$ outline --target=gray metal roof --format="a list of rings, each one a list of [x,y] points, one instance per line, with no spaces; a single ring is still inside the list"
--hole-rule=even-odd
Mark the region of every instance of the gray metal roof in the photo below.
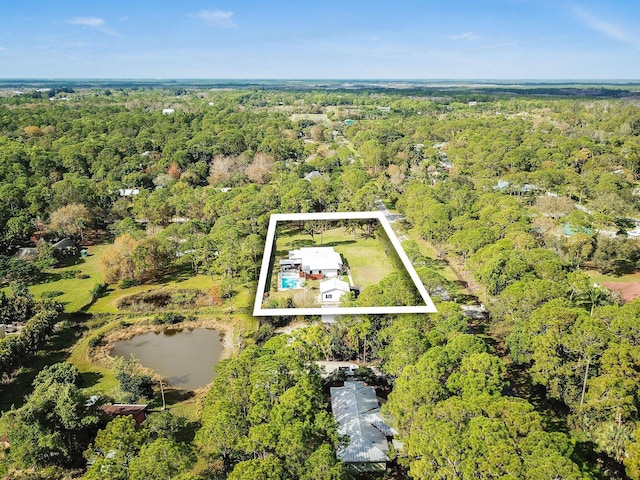
[[[331,387],[331,394],[332,412],[338,424],[338,432],[342,435],[348,435],[350,440],[348,445],[337,450],[337,457],[344,462],[382,462],[390,460],[387,454],[389,448],[386,436],[392,436],[396,432],[385,423],[379,415],[380,409],[373,387],[367,387],[361,380],[351,382],[345,382],[344,387]]]

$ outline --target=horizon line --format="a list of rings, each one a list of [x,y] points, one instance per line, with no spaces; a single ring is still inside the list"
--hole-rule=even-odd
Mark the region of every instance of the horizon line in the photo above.
[[[0,76],[0,81],[64,81],[68,80],[79,81],[173,81],[264,81],[299,82],[327,81],[334,82],[434,82],[438,83],[453,82],[464,82],[485,83],[496,82],[500,83],[509,82],[555,83],[640,83],[640,78],[519,78],[515,77],[493,78],[465,78],[461,77],[433,78],[357,78],[337,77],[315,78],[277,77],[148,77],[75,77],[71,76],[47,77],[6,77]]]

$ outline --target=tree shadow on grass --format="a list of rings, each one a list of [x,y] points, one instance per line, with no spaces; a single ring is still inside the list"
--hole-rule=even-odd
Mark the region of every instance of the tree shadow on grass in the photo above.
[[[291,242],[292,248],[310,247],[314,246],[314,242],[310,239],[296,239]]]
[[[79,376],[79,388],[89,388],[94,386],[98,384],[103,377],[103,374],[96,372],[82,372]]]
[[[323,246],[330,247],[340,246],[351,245],[357,243],[357,241],[355,240],[343,240],[339,241],[334,241],[325,243]]]
[[[177,440],[180,442],[190,443],[194,440],[197,430],[201,427],[201,422],[197,421],[187,422],[187,423],[183,429],[177,434]]]
[[[164,383],[164,394],[166,406],[169,407],[179,403],[187,401],[191,399],[196,395],[192,390],[184,390],[167,386]],[[157,391],[155,397],[149,405],[149,410],[158,410],[162,408],[162,399],[160,389],[156,388]],[[155,388],[159,385],[156,383]]]

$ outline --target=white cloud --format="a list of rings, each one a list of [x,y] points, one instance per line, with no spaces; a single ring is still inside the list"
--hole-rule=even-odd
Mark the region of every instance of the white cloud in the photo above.
[[[498,43],[496,44],[486,45],[480,48],[487,49],[496,49],[503,48],[515,45],[519,42],[513,41],[509,41],[511,42]]]
[[[459,34],[449,35],[447,38],[451,40],[475,40],[480,38],[480,36],[479,36],[473,32],[464,32]]]
[[[202,10],[194,15],[190,15],[190,17],[195,18],[202,20],[209,25],[214,27],[223,28],[232,28],[237,27],[232,18],[234,13],[230,11],[216,10]]]
[[[101,27],[105,22],[103,19],[95,17],[76,17],[69,22],[75,24],[88,26],[93,27]]]
[[[105,20],[101,18],[95,17],[76,17],[68,22],[72,24],[79,25],[89,27],[112,36],[120,36],[118,32],[105,26]]]
[[[587,27],[617,41],[635,46],[640,48],[640,39],[639,39],[633,35],[622,26],[607,21],[593,14],[578,6],[573,6],[574,15]]]

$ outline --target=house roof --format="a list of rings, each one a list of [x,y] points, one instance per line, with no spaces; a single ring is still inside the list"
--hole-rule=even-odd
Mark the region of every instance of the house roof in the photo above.
[[[289,260],[298,259],[302,260],[301,261],[303,271],[330,270],[339,270],[342,266],[342,260],[339,253],[335,252],[334,247],[304,247],[300,249],[289,251]]]
[[[350,291],[348,282],[343,281],[336,278],[331,278],[320,283],[320,290],[321,294],[323,294],[331,291],[338,290],[346,293]]]
[[[351,382],[345,382],[343,387],[331,387],[331,397],[332,411],[338,425],[338,432],[342,435],[348,435],[350,440],[348,445],[337,449],[337,457],[342,461],[352,463],[359,462],[384,462],[389,460],[387,453],[389,449],[386,436],[395,434],[394,430],[386,424],[379,414],[380,408],[373,387],[369,387],[359,380]]]
[[[38,255],[38,253],[37,248],[33,247],[24,247],[20,249],[15,253],[14,257],[19,259],[26,260],[31,260],[35,259]]]
[[[69,247],[74,247],[77,245],[71,239],[67,237],[53,244],[53,247],[59,250],[61,250],[65,249]]]
[[[619,291],[621,295],[624,302],[626,303],[640,297],[640,283],[636,282],[604,282],[600,284],[610,290]]]
[[[137,414],[146,410],[147,406],[146,404],[114,404],[112,405],[104,405],[100,407],[103,411],[111,416],[124,415],[133,415]]]

